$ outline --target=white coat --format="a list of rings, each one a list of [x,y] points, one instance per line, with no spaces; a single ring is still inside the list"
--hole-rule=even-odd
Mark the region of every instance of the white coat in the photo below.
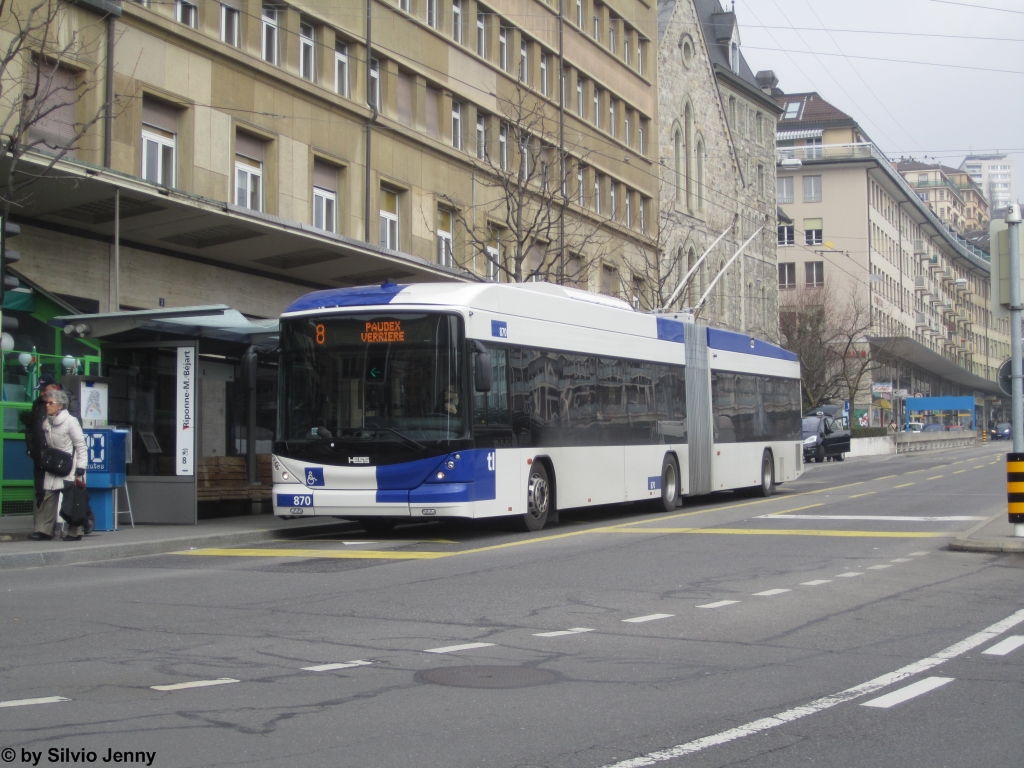
[[[63,491],[65,481],[74,481],[76,469],[86,470],[88,460],[87,447],[81,427],[77,419],[68,412],[66,408],[44,420],[43,427],[45,446],[73,454],[72,471],[65,477],[59,477],[45,472],[43,487],[47,491]]]

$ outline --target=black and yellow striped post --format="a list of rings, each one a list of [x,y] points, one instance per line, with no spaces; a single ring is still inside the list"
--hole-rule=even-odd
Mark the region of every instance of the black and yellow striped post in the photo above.
[[[1024,524],[1024,453],[1006,453],[1008,504],[1008,510],[1009,524]]]

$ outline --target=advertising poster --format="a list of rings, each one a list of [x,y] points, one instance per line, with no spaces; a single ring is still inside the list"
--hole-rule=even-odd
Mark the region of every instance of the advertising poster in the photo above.
[[[80,391],[79,395],[83,428],[93,428],[106,426],[108,418],[108,383],[84,381],[80,385]]]
[[[175,458],[176,476],[190,476],[194,474],[194,463],[195,441],[194,436],[196,409],[195,390],[195,361],[196,349],[192,347],[178,347],[177,352],[177,385],[176,432],[176,451]]]

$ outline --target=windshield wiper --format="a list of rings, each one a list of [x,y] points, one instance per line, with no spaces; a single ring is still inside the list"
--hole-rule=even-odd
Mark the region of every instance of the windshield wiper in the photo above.
[[[412,438],[407,436],[395,429],[388,427],[377,427],[376,429],[384,430],[392,433],[399,437],[402,441],[421,452],[425,452],[429,449],[427,447]]]

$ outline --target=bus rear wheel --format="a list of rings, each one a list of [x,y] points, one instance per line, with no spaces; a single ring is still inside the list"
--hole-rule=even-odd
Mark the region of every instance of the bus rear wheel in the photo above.
[[[665,455],[661,472],[661,500],[654,503],[666,512],[674,511],[679,505],[681,493],[680,474],[678,464],[675,457],[671,454]]]
[[[535,460],[531,466],[528,480],[527,495],[527,512],[517,518],[518,527],[523,531],[534,532],[542,530],[547,522],[551,513],[552,501],[551,485],[545,465]]]
[[[374,517],[372,518],[362,518],[357,521],[364,531],[372,536],[386,536],[393,532],[395,526],[395,522],[389,518],[381,517]]]

